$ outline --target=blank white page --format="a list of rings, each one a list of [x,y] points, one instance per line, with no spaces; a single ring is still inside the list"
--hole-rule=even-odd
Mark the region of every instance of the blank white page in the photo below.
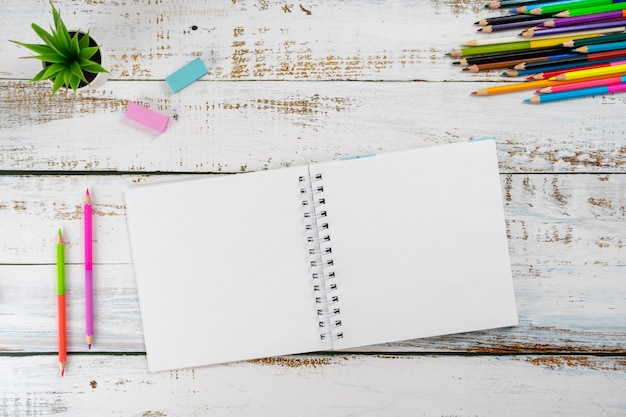
[[[518,324],[511,274],[495,146],[492,140],[424,148],[354,160],[311,165],[311,173],[322,173],[334,265],[344,339],[336,340],[334,347],[338,349],[445,334],[508,326]]]
[[[149,368],[153,371],[189,367],[247,359],[328,349],[320,340],[304,227],[298,176],[308,174],[307,166],[263,172],[134,187],[126,192],[130,236]]]

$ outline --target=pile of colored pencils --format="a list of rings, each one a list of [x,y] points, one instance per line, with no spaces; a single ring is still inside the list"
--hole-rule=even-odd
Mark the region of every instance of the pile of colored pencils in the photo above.
[[[479,96],[526,90],[536,90],[536,95],[523,101],[531,103],[542,103],[573,98],[622,92],[626,91],[626,0],[563,0],[550,2],[535,0],[501,0],[486,4],[484,8],[500,10],[500,15],[483,19],[474,24],[479,25],[480,38],[466,42],[462,48],[451,51],[449,55],[467,72],[502,71],[504,77],[524,77],[523,81],[509,83],[472,92]],[[510,36],[497,35],[508,31]]]

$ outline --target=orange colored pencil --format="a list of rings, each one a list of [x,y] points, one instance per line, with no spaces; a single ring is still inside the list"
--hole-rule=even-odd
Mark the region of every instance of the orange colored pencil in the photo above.
[[[472,92],[472,95],[482,96],[493,95],[512,92],[521,91],[532,89],[538,89],[550,86],[565,85],[575,82],[586,81],[590,81],[605,78],[607,76],[596,76],[577,80],[567,80],[563,81],[559,80],[546,80],[548,79],[533,81],[527,81],[519,83],[512,83],[486,88]]]

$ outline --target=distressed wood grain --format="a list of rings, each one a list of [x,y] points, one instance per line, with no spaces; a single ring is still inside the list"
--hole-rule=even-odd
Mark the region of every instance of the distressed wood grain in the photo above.
[[[391,151],[479,138],[497,139],[501,172],[623,172],[626,161],[626,119],[622,116],[626,95],[600,96],[551,107],[524,105],[520,101],[531,92],[492,97],[472,97],[469,92],[482,87],[481,83],[410,82],[406,83],[366,82],[198,82],[176,94],[168,92],[164,82],[108,82],[103,89],[82,93],[77,97],[62,93],[50,100],[47,85],[0,80],[0,135],[0,170],[179,172],[242,172],[330,160],[345,156]],[[124,118],[128,101],[134,101],[171,117],[166,133],[158,134]]]
[[[621,357],[569,356],[442,357],[434,356],[360,356],[347,355],[281,357],[266,361],[256,361],[159,373],[148,373],[144,357],[130,356],[70,355],[66,374],[63,380],[53,371],[57,370],[54,356],[0,357],[0,386],[9,387],[0,394],[0,416],[29,415],[75,416],[92,414],[96,410],[106,415],[135,416],[177,416],[242,415],[268,416],[285,415],[311,416],[384,415],[411,416],[457,416],[461,417],[488,416],[614,416],[623,414],[626,404],[626,363]],[[38,376],[29,380],[19,377],[22,372]]]
[[[571,352],[624,353],[626,300],[626,230],[623,226],[626,215],[626,176],[614,174],[565,175],[545,174],[502,174],[501,178],[507,229],[521,324],[516,328],[398,343],[368,348],[373,351],[538,352]],[[82,318],[82,230],[81,207],[84,188],[90,187],[94,209],[96,318],[101,336],[95,345],[101,351],[143,351],[141,325],[127,232],[123,191],[127,186],[180,179],[180,175],[152,176],[125,175],[105,176],[41,176],[0,177],[0,197],[0,208],[0,229],[7,238],[0,240],[0,294],[19,294],[14,298],[5,296],[0,308],[0,350],[25,352],[55,350],[55,304],[47,301],[54,292],[54,241],[57,228],[62,227],[67,240],[66,257],[70,265],[68,275],[68,298],[71,310],[76,312],[69,324],[70,349],[85,350]],[[23,303],[23,297],[28,297],[29,303]]]
[[[626,255],[626,145],[625,95],[599,96],[546,106],[522,105],[532,91],[489,97],[470,96],[471,91],[504,82],[517,82],[496,72],[468,74],[445,55],[464,41],[480,37],[473,22],[500,13],[484,10],[485,0],[372,1],[202,0],[54,0],[70,27],[89,28],[111,60],[111,79],[100,89],[49,97],[49,84],[26,82],[39,69],[38,61],[19,59],[28,53],[7,40],[36,41],[30,22],[46,26],[52,21],[48,0],[4,0],[0,14],[0,332],[0,416],[98,415],[145,416],[271,415],[552,416],[622,416],[626,409]],[[301,355],[152,374],[146,369],[141,321],[127,236],[123,190],[132,184],[277,168],[361,154],[383,152],[483,138],[496,139],[510,253],[520,320],[518,327],[384,344],[341,353]],[[93,190],[96,336],[93,351],[87,352],[83,331],[81,203],[86,186]],[[69,363],[65,378],[58,377],[54,288],[54,233],[61,226],[67,239]],[[124,111],[131,100],[171,117],[169,129],[160,136],[124,119]],[[198,56],[210,70],[202,80],[174,95],[163,78]],[[509,31],[488,36],[511,36]]]
[[[514,265],[513,272],[520,324],[516,327],[392,343],[352,349],[353,352],[439,352],[488,354],[501,353],[559,353],[568,354],[577,353],[626,355],[626,330],[623,319],[626,314],[626,296],[625,267],[593,265],[589,266],[531,267]],[[52,295],[55,290],[55,264],[42,265],[0,265],[0,352],[27,353],[56,351],[56,306]],[[96,328],[93,349],[98,352],[145,352],[134,274],[131,265],[95,264],[94,269],[94,309]],[[67,267],[68,349],[72,352],[88,352],[85,341],[83,313],[84,309],[82,265],[72,264]]]
[[[510,254],[514,265],[526,267],[532,277],[533,268],[548,267],[600,265],[614,267],[626,267],[626,230],[623,226],[626,216],[626,176],[620,174],[500,174]],[[132,260],[127,235],[124,190],[132,185],[196,177],[199,175],[130,175],[38,175],[0,176],[0,229],[3,237],[0,241],[0,264],[52,264],[55,260],[50,244],[54,244],[57,228],[62,227],[67,240],[67,260],[72,263],[82,263],[82,205],[85,189],[90,187],[94,209],[95,262],[101,264],[130,264]]]
[[[97,1],[55,0],[56,4],[68,26],[89,29],[94,37],[101,42],[111,61],[111,76],[115,79],[162,79],[196,57],[202,57],[209,69],[208,80],[463,80],[469,77],[452,65],[447,53],[465,41],[477,36],[472,22],[498,13],[485,11],[479,1],[349,1],[333,0],[299,3],[282,0],[224,0],[207,3],[203,0],[186,0],[174,2],[149,0],[129,0],[113,2]],[[16,39],[30,44],[37,39],[30,27],[31,21],[45,27],[53,20],[46,0],[5,0],[3,4],[7,11],[0,16],[0,39]],[[4,58],[0,66],[0,76],[17,79],[29,79],[37,72],[38,62],[25,63],[18,58],[29,54],[8,42],[0,42],[0,53]],[[470,76],[477,79],[502,78],[491,73]]]

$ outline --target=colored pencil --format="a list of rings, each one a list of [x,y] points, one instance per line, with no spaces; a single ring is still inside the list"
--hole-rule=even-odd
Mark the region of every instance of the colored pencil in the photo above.
[[[486,88],[474,91],[471,93],[472,95],[483,96],[499,94],[533,89],[546,87],[551,85],[555,85],[559,83],[558,81],[540,80],[542,81],[528,81],[520,83],[512,83],[491,87]]]
[[[66,325],[66,305],[65,264],[65,247],[61,229],[58,230],[58,241],[56,247],[57,282],[58,325],[58,357],[61,375],[64,376],[65,366],[67,360]]]
[[[558,35],[562,36],[565,34],[576,34],[580,32],[586,31],[598,33],[607,33],[624,32],[626,29],[626,21],[622,19],[619,20],[607,21],[582,24],[573,26],[568,26],[549,28],[533,28],[523,31],[520,35],[525,38],[540,37]]]
[[[575,52],[582,53],[589,53],[606,52],[620,50],[624,50],[626,53],[626,41],[619,42],[615,42],[602,44],[588,45],[584,46],[574,49]]]
[[[596,95],[600,95],[611,94],[621,92],[626,92],[626,83],[623,83],[614,85],[586,88],[575,90],[549,94],[539,95],[524,100],[524,102],[531,103],[542,103],[568,99],[586,97]]]
[[[529,25],[529,23],[525,21],[518,22],[514,22],[497,25],[487,25],[477,29],[478,32],[489,33],[520,28],[527,28]],[[546,22],[548,19],[542,19],[538,20],[532,22],[538,25]]]
[[[536,91],[537,93],[546,94],[556,93],[575,90],[578,89],[595,87],[613,85],[622,83],[626,83],[626,76],[614,76],[610,77],[591,80],[573,82],[569,84],[548,86],[540,89]]]
[[[84,265],[85,269],[85,316],[86,338],[89,350],[91,349],[93,338],[93,273],[92,250],[92,207],[89,189],[87,189],[83,208],[84,218],[84,255],[85,261]]]
[[[576,36],[559,37],[555,38],[547,37],[547,39],[529,40],[521,42],[507,43],[479,46],[475,46],[467,48],[463,48],[451,51],[449,55],[453,57],[458,57],[478,55],[495,52],[505,52],[525,50],[552,47],[574,39],[583,38],[587,38],[595,36],[602,36],[599,34],[580,34]]]
[[[570,10],[593,7],[622,2],[625,0],[572,0],[568,1],[547,3],[543,6],[536,6],[524,12],[537,15],[539,14],[558,13],[566,10]]]
[[[549,80],[556,80],[560,81],[567,80],[572,80],[591,77],[596,76],[614,74],[620,73],[626,71],[626,64],[622,64],[620,65],[612,65],[605,67],[574,71],[568,72],[549,78]]]
[[[626,10],[619,10],[615,11],[578,16],[576,17],[569,17],[549,19],[546,20],[541,24],[546,27],[557,27],[577,25],[583,23],[588,23],[615,19],[626,18]]]
[[[485,5],[485,8],[496,9],[506,7],[510,7],[527,4],[538,3],[543,0],[525,0],[527,1],[519,0],[501,0],[499,1],[493,1]]]
[[[594,44],[615,42],[622,41],[626,41],[626,32],[622,32],[618,33],[605,34],[600,36],[591,37],[587,38],[583,38],[567,41],[559,46],[565,47],[572,48],[588,45]]]
[[[565,10],[556,14],[555,17],[561,17],[559,18],[569,17],[573,17],[587,15],[612,11],[626,9],[626,5],[622,3],[613,3],[599,6],[595,6],[582,8],[567,10]]]
[[[565,85],[574,82],[582,81],[583,80],[571,81],[560,81],[543,79],[545,80],[527,81],[519,83],[510,83],[478,90],[472,92],[471,95],[483,96],[500,94],[521,91],[559,85]],[[598,77],[590,77],[584,80],[593,80],[607,77],[596,76]]]
[[[515,43],[522,43],[528,41],[528,37],[518,36],[507,37],[495,38],[493,37],[477,39],[473,39],[465,42],[465,46],[470,46],[474,47],[479,46],[490,46]],[[542,40],[550,41],[557,39],[564,39],[564,41],[572,39],[575,37],[600,36],[605,33],[620,31],[615,28],[608,28],[608,29],[588,31],[583,31],[570,35],[557,34],[542,36]],[[554,43],[549,43],[549,45],[554,45]]]
[[[550,15],[538,16],[534,15],[518,14],[512,14],[510,15],[498,16],[486,18],[479,20],[473,24],[484,26],[491,25],[497,25],[523,21],[527,22],[531,22],[546,18],[553,17]]]
[[[553,55],[561,54],[570,52],[571,48],[557,47],[555,48],[542,48],[518,51],[496,53],[472,56],[460,59],[457,64],[464,65],[483,64],[510,60],[530,58],[543,57],[547,57]]]
[[[527,63],[529,64],[535,60],[543,62],[550,59],[545,57],[537,57],[538,58],[515,59],[517,60],[502,61],[480,64],[474,64],[467,67],[462,70],[464,71],[475,72],[498,69],[508,68],[512,68],[522,63],[526,64]],[[561,55],[555,55],[550,58],[558,60]],[[566,55],[572,55],[570,54],[563,54]]]
[[[516,65],[514,69],[525,70],[541,68],[545,66],[565,63],[586,62],[602,61],[614,59],[614,60],[626,58],[626,49],[620,49],[618,50],[613,50],[583,54],[575,54],[563,57],[556,56],[554,59],[548,59],[531,61],[527,63],[525,62]]]
[[[546,74],[552,74],[551,76],[560,74],[569,71],[593,68],[598,68],[608,66],[616,60],[610,59],[595,61],[592,64],[588,62],[573,62],[550,65],[547,65],[540,68],[535,68],[527,70],[511,70],[501,75],[506,76],[512,76],[533,75],[527,79],[544,79]],[[543,77],[539,75],[543,73]],[[536,71],[542,71],[539,73]]]
[[[582,65],[574,64],[566,66],[561,66],[558,68],[554,68],[546,69],[540,73],[536,73],[527,79],[531,80],[535,80],[548,79],[555,76],[562,74],[569,71],[579,70],[583,70],[597,68],[603,68],[611,65],[615,61],[611,60],[605,60],[607,61],[596,62],[593,64],[586,65]],[[524,75],[523,73],[518,75]]]

